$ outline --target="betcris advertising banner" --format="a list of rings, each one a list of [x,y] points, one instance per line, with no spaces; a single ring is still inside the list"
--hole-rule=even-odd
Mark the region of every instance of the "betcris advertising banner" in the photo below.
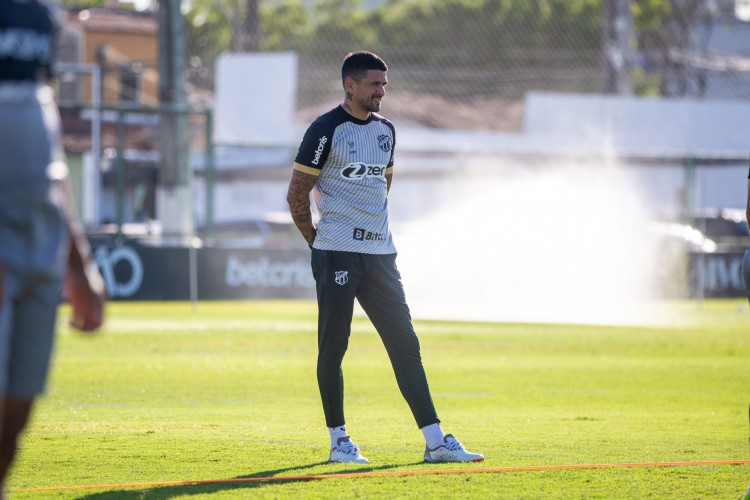
[[[191,300],[191,259],[194,264],[197,298],[203,300],[240,299],[315,298],[315,285],[310,265],[310,252],[306,249],[255,249],[166,247],[143,244],[136,240],[115,241],[111,239],[93,239],[91,243],[96,262],[106,283],[111,300]],[[745,288],[743,277],[743,252],[689,253],[689,292],[692,297],[747,297],[749,292]]]
[[[198,248],[150,246],[131,239],[116,243],[111,240],[98,241],[94,238],[91,242],[96,262],[106,283],[110,298],[114,300],[189,300],[191,287],[191,259],[193,263],[197,298],[206,300],[221,299],[315,298],[315,285],[311,270],[309,250]]]

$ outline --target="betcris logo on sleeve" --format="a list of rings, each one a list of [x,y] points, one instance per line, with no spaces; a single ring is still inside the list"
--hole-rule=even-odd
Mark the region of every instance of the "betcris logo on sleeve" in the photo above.
[[[315,165],[318,165],[326,144],[328,140],[327,136],[323,136],[319,138],[319,143],[317,148],[314,152],[314,157],[311,163]]]
[[[354,180],[366,177],[384,177],[386,168],[386,165],[373,165],[362,163],[350,163],[341,170],[342,177]]]

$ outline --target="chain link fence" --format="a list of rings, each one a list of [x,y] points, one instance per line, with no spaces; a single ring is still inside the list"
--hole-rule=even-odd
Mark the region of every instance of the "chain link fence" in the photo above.
[[[383,112],[401,130],[523,133],[531,94],[623,95],[684,102],[721,101],[745,105],[750,93],[750,1],[740,0],[280,0],[183,0],[186,108],[175,111],[185,119],[184,148],[189,150],[190,230],[205,245],[308,252],[289,219],[284,196],[296,144],[245,145],[216,142],[212,130],[217,91],[217,62],[222,54],[293,52],[296,56],[296,87],[292,117],[298,129],[343,100],[339,64],[350,50],[371,50],[381,55],[389,65],[389,84]],[[395,233],[412,233],[411,221],[429,219],[449,205],[472,222],[455,225],[470,232],[458,236],[464,242],[502,226],[504,241],[523,241],[545,249],[549,239],[577,246],[591,234],[601,235],[591,241],[622,241],[622,247],[645,242],[642,231],[625,236],[621,228],[629,224],[643,228],[652,216],[665,214],[681,223],[705,215],[697,209],[727,202],[725,185],[748,171],[744,157],[672,158],[628,165],[626,181],[642,191],[624,201],[651,211],[635,224],[614,206],[608,213],[600,210],[602,192],[616,201],[624,184],[611,182],[609,164],[601,160],[567,166],[555,159],[508,158],[488,150],[470,152],[470,146],[429,136],[435,150],[398,148],[398,186],[389,197]],[[164,191],[163,119],[175,109],[164,109],[157,43],[162,29],[155,12],[146,10],[123,20],[99,16],[102,27],[133,25],[131,30],[145,36],[138,42],[148,56],[135,54],[124,34],[89,36],[96,43],[87,66],[65,68],[60,79],[63,118],[66,138],[84,219],[90,229],[111,226],[148,232],[160,222],[160,190]],[[548,186],[550,197],[561,191],[556,181],[591,204],[573,215],[579,225],[550,237],[549,229],[530,239],[538,217],[524,219],[548,201],[538,197],[540,186]],[[485,218],[495,205],[475,206],[478,185],[486,200],[518,200],[503,211],[503,220]],[[735,208],[745,196],[744,183],[731,194]],[[72,13],[83,24],[90,16],[81,6]],[[254,89],[253,80],[270,78],[261,73],[246,82],[249,95]],[[83,49],[74,43],[69,46],[72,61]],[[590,245],[580,252],[612,253]],[[441,236],[442,222],[434,232]]]
[[[413,0],[389,2],[347,0],[287,1],[192,1],[186,17],[189,83],[210,93],[214,84],[214,64],[219,53],[244,49],[249,38],[260,51],[295,51],[299,58],[298,114],[303,121],[341,98],[340,63],[347,51],[366,49],[379,53],[389,63],[389,110],[426,127],[501,130],[517,130],[521,125],[523,96],[532,91],[591,93],[624,93],[647,96],[736,99],[746,99],[750,91],[750,34],[743,1],[727,0],[658,1],[652,0]],[[257,33],[247,33],[248,27],[255,27]]]

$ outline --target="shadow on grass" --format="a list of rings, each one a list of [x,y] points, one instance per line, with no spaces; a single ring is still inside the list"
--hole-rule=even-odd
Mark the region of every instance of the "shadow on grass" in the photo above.
[[[203,494],[225,491],[258,489],[270,484],[276,484],[297,482],[314,481],[319,479],[292,479],[288,480],[253,481],[243,482],[216,482],[200,484],[191,484],[167,486],[139,487],[131,487],[92,493],[87,494],[78,498],[87,500],[112,499],[167,499],[181,496]],[[279,474],[294,471],[300,472],[329,463],[327,460],[304,465],[293,467],[259,472],[245,476],[239,476],[233,479],[242,479],[258,477],[274,477]],[[330,474],[343,474],[369,472],[392,469],[405,466],[423,464],[419,461],[412,464],[408,464],[356,467],[333,471],[319,471],[311,475]]]

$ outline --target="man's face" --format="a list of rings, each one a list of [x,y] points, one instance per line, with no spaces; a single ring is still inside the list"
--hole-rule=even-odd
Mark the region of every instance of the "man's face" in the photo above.
[[[385,94],[385,87],[387,84],[387,72],[379,70],[368,70],[365,76],[358,82],[353,81],[352,90],[352,104],[370,112],[379,112],[381,105],[381,101]]]

